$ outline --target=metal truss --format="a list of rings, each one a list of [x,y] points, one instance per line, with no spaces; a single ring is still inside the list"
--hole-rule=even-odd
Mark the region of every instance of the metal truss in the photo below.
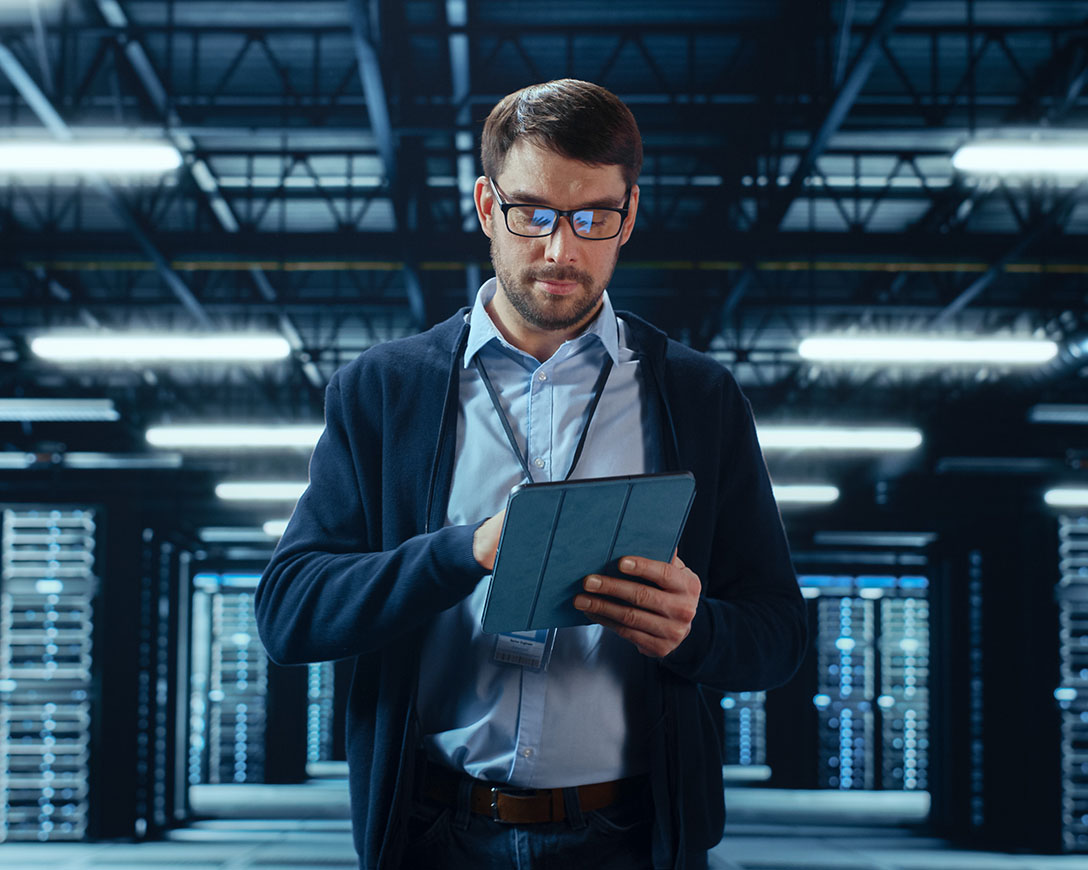
[[[1084,309],[1083,190],[1042,185],[969,184],[947,167],[948,139],[998,122],[1057,126],[1084,117],[1088,27],[903,24],[903,0],[888,0],[868,21],[832,19],[828,4],[798,3],[792,28],[773,20],[751,23],[640,23],[488,22],[471,3],[402,4],[383,0],[351,0],[345,20],[302,27],[257,20],[230,25],[189,25],[172,20],[137,22],[114,0],[65,5],[58,20],[33,29],[0,29],[0,47],[36,86],[37,96],[0,77],[0,116],[14,136],[41,126],[43,101],[67,131],[92,136],[120,127],[174,142],[185,157],[184,172],[154,182],[101,185],[12,179],[0,188],[0,290],[6,330],[28,385],[44,371],[26,363],[22,338],[39,328],[63,325],[188,327],[196,323],[280,330],[293,343],[295,372],[254,373],[236,382],[213,375],[169,374],[153,388],[136,375],[130,401],[145,387],[180,407],[207,394],[224,409],[251,403],[271,411],[284,389],[316,413],[319,387],[334,368],[371,343],[412,332],[461,305],[487,269],[486,241],[473,226],[471,198],[479,122],[498,96],[529,81],[574,74],[609,86],[634,108],[647,143],[639,224],[619,263],[615,294],[694,345],[727,359],[758,395],[780,398],[818,389],[857,388],[857,377],[802,368],[792,350],[803,332],[862,324],[885,330],[910,325],[1070,334],[1061,314]]]
[[[398,100],[390,108],[390,122],[393,132],[471,129],[456,120],[459,108],[489,106],[505,91],[496,76],[522,82],[574,74],[616,88],[639,112],[659,106],[705,114],[708,108],[738,106],[749,112],[767,93],[768,48],[787,38],[809,47],[805,57],[784,59],[790,64],[829,62],[841,49],[834,27],[815,12],[784,30],[779,23],[603,25],[599,23],[502,25],[476,20],[459,25],[444,20],[421,25],[385,12],[395,39],[382,35],[382,47],[392,42],[405,52],[401,65],[421,72],[397,74]],[[97,24],[66,15],[39,35],[22,29],[0,28],[0,38],[21,61],[42,71],[69,123],[136,124],[160,120],[132,86],[133,62],[126,48],[133,41],[143,46],[182,128],[193,134],[202,127],[285,127],[296,131],[356,126],[367,105],[351,22],[324,26],[270,25],[258,20],[235,25]],[[910,113],[930,128],[962,122],[956,113],[1018,110],[1029,121],[1042,108],[1066,112],[1080,105],[1085,79],[1082,47],[1088,27],[1032,26],[900,25],[890,34],[880,20],[852,26],[849,43],[876,42],[874,74],[852,102],[852,119],[866,125],[892,111],[898,124]],[[481,80],[486,70],[496,90],[454,93],[445,75],[430,75],[434,69],[451,70],[450,36],[463,36],[469,41],[472,81]],[[834,94],[837,82],[808,74],[795,93],[779,94],[781,100],[795,100],[802,115]],[[18,120],[20,108],[8,94],[0,94],[0,106],[10,120]]]

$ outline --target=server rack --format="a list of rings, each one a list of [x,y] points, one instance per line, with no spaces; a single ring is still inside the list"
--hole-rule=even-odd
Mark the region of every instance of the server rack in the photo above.
[[[135,829],[137,836],[156,834],[186,819],[189,815],[188,792],[185,786],[184,761],[185,726],[183,697],[188,666],[187,625],[188,614],[187,597],[181,592],[187,585],[190,554],[156,529],[146,527],[141,530],[141,556],[137,598],[136,695],[137,732],[136,736]]]
[[[193,654],[190,699],[190,731],[188,775],[190,784],[264,782],[265,742],[267,722],[268,660],[257,635],[252,594],[260,577],[249,575],[199,573],[194,577],[193,616]]]
[[[93,603],[96,593],[96,512],[88,509],[9,509],[3,510],[2,555],[0,567],[0,725],[0,840],[80,840],[87,834],[89,821],[91,729]]]
[[[874,602],[851,594],[852,578],[827,578],[842,585],[841,594],[821,596],[817,601],[817,634],[814,645],[817,658],[818,691],[813,700],[819,721],[818,765],[818,782],[820,788],[849,789],[873,789],[875,781],[875,717],[874,712],[876,659]],[[811,587],[823,578],[807,577],[805,585]]]
[[[770,774],[767,768],[766,725],[766,692],[743,692],[739,693],[728,693],[720,700],[724,713],[724,728],[725,740],[723,760],[725,765],[732,768],[733,779],[763,780]]]
[[[36,469],[0,473],[6,497],[0,512],[0,840],[62,840],[154,837],[188,816],[184,774],[176,751],[186,728],[176,696],[187,661],[184,601],[179,601],[180,578],[190,560],[184,537],[173,536],[184,479],[173,471],[110,471],[108,487],[100,470]]]
[[[192,664],[189,687],[189,732],[187,774],[189,784],[251,783],[289,783],[305,781],[308,753],[329,757],[333,739],[331,701],[333,675],[332,664],[292,667],[275,666],[269,659],[258,636],[254,608],[254,593],[260,577],[255,574],[202,572],[193,577],[192,606]]]
[[[898,578],[899,597],[884,597],[880,603],[880,638],[878,646],[881,692],[877,700],[882,722],[881,742],[882,754],[881,778],[883,789],[927,790],[930,734],[929,671],[929,601],[922,593],[929,582],[924,577]]]
[[[928,560],[924,552],[816,551],[799,554],[809,566],[853,568],[859,573],[800,573],[798,579],[810,609],[811,652],[790,684],[769,693],[733,693],[723,696],[726,777],[738,781],[763,782],[776,787],[858,790],[871,789],[918,791],[928,790],[931,729],[930,702],[930,621],[929,578],[918,571],[927,569]],[[933,535],[882,533],[881,538],[912,540],[911,546],[926,546]],[[897,569],[895,573],[873,574],[875,564]]]
[[[334,760],[334,709],[335,664],[331,662],[309,664],[307,676],[307,717],[306,721],[307,737],[306,741],[307,749],[306,759],[309,764]]]
[[[1061,801],[1062,847],[1067,851],[1088,852],[1088,517],[1061,516],[1058,525],[1060,578],[1057,591],[1059,611],[1059,648],[1061,684],[1054,694],[1061,711]]]
[[[867,575],[802,575],[800,580],[808,598],[814,599],[816,632],[813,642],[816,665],[816,691],[812,699],[818,720],[817,776],[816,787],[840,789],[926,790],[928,783],[929,714],[928,691],[929,665],[929,627],[928,578],[921,575]]]
[[[1067,782],[1075,788],[1068,762],[1076,757],[1076,746],[1063,745],[1063,722],[1069,722],[1076,699],[1067,699],[1062,662],[1062,608],[1072,618],[1077,605],[1063,599],[1059,561],[1059,523],[1056,516],[1029,502],[1039,497],[1023,481],[982,477],[972,480],[970,510],[962,509],[962,496],[951,483],[944,503],[948,530],[932,554],[936,571],[933,643],[942,664],[931,680],[934,716],[930,771],[931,823],[936,833],[975,847],[1051,852],[1086,848],[1076,844],[1075,818],[1069,810]]]

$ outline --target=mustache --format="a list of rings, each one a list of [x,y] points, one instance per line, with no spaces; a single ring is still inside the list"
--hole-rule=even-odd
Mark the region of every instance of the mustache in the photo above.
[[[585,284],[589,283],[589,276],[577,268],[569,266],[565,267],[558,266],[552,268],[536,270],[527,270],[525,274],[526,279],[533,281],[556,281],[565,282],[570,281]]]

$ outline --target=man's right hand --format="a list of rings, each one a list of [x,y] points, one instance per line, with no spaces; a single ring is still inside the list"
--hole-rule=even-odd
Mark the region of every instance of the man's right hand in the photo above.
[[[505,508],[497,514],[488,519],[475,531],[473,541],[473,554],[478,563],[489,571],[493,570],[505,513]]]

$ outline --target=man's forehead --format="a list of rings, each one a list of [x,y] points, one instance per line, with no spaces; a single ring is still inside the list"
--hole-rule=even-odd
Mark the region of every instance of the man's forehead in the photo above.
[[[627,193],[622,168],[617,164],[589,164],[522,140],[515,143],[506,156],[502,169],[496,179],[507,195],[528,194],[541,198],[558,196],[600,198],[622,200]]]

